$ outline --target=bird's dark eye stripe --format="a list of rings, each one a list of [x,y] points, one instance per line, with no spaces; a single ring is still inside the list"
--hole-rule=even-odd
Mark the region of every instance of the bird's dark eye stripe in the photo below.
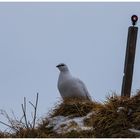
[[[57,67],[65,66],[65,64],[59,64]]]
[[[64,66],[64,64],[60,64],[59,66]]]

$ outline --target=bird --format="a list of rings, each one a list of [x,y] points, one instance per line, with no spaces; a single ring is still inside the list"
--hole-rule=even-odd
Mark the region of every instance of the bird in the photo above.
[[[79,79],[72,76],[67,65],[63,63],[61,63],[56,66],[59,70],[60,72],[58,80],[57,87],[63,100],[68,99],[74,98],[87,100],[92,101],[91,97],[84,83]]]

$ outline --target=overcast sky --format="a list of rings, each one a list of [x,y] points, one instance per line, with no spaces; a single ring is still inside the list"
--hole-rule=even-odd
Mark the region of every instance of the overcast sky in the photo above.
[[[130,18],[132,14],[137,14],[140,18],[140,3],[98,3],[92,2],[94,3],[0,3],[0,96],[1,94],[0,103],[0,109],[4,109],[9,113],[12,109],[20,119],[21,113],[21,103],[23,103],[23,98],[26,97],[28,101],[34,102],[37,92],[39,92],[38,117],[46,114],[61,98],[57,88],[57,83],[59,72],[56,68],[56,64],[63,62],[67,64],[72,74],[84,81],[91,95],[94,100],[103,102],[109,94],[115,92],[120,96],[122,82],[127,36],[128,28],[131,24]],[[133,95],[140,87],[140,36],[138,33],[137,47],[136,51],[135,64],[132,89]],[[30,113],[32,108],[28,103],[28,110]],[[5,119],[0,115],[0,121]],[[0,128],[3,128],[2,124],[0,124]],[[139,21],[137,25],[139,27],[140,23]]]

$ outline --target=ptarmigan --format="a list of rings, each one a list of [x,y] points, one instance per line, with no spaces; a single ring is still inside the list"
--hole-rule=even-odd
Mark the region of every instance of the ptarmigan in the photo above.
[[[58,82],[57,86],[60,93],[63,99],[72,98],[77,98],[81,99],[90,100],[90,101],[92,100],[85,85],[81,80],[76,78],[72,76],[66,64],[62,63],[60,65],[59,63],[56,67],[60,70],[59,79],[58,77]]]

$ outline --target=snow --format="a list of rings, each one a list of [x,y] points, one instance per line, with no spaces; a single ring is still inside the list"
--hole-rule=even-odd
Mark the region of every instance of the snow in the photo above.
[[[79,131],[86,130],[92,130],[93,128],[94,127],[86,126],[84,124],[84,119],[89,118],[91,118],[89,117],[95,113],[93,112],[91,112],[85,116],[81,117],[78,117],[70,118],[70,116],[64,117],[66,116],[57,116],[52,118],[48,118],[49,122],[49,124],[45,127],[50,128],[48,127],[53,127],[53,131],[57,133],[65,133],[69,132],[73,130]]]
[[[132,128],[128,130],[135,133],[140,133],[140,130],[134,129],[136,128]]]
[[[117,109],[117,113],[121,112],[122,111],[126,109],[123,107],[118,107]]]

